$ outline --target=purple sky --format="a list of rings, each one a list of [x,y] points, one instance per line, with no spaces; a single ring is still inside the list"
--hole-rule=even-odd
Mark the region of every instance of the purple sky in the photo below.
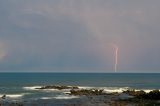
[[[160,0],[1,0],[0,3],[0,71],[16,71],[20,72],[29,71],[39,71],[43,72],[47,71],[54,72],[114,72],[114,48],[111,44],[115,44],[119,47],[117,72],[160,72],[160,5]]]

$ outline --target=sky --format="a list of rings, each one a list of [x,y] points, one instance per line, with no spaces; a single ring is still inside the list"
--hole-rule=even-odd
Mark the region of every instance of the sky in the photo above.
[[[0,0],[0,72],[48,72],[46,71],[53,72],[114,72],[115,56],[115,50],[113,45],[118,45],[118,57],[117,72],[160,72],[160,5],[160,0]]]

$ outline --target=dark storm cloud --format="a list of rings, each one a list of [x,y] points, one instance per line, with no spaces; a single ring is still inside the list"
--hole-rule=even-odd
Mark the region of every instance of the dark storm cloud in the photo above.
[[[109,72],[113,70],[114,57],[113,52],[113,47],[109,44],[116,43],[119,47],[119,60],[118,69],[122,71],[130,71],[134,70],[136,72],[148,72],[150,69],[157,73],[160,68],[160,50],[159,33],[160,23],[159,19],[160,17],[159,11],[160,9],[159,5],[160,1],[156,0],[151,1],[149,0],[123,0],[119,1],[111,0],[113,1],[105,0],[44,0],[7,0],[3,1],[0,1],[0,41],[0,69],[3,71],[39,71],[47,70],[52,71],[77,71],[83,70],[96,72],[101,71]]]

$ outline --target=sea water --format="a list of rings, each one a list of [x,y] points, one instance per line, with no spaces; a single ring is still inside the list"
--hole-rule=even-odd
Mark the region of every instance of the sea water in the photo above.
[[[78,98],[75,96],[70,96],[65,93],[70,91],[68,90],[58,90],[54,89],[48,90],[39,90],[34,88],[38,88],[42,86],[51,85],[60,85],[73,86],[77,86],[82,89],[89,89],[93,88],[100,89],[104,89],[105,92],[122,92],[123,90],[132,89],[142,90],[149,91],[155,89],[160,89],[160,74],[158,73],[0,73],[0,96],[6,95],[9,99],[18,100],[28,100],[49,99],[67,99]]]

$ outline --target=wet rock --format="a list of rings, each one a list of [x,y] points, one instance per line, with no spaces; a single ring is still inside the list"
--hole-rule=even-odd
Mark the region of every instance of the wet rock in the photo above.
[[[45,86],[38,88],[34,88],[37,89],[56,89],[60,90],[67,89],[80,89],[76,86],[65,86],[55,85],[51,85],[49,86]]]
[[[122,92],[125,93],[135,97],[136,98],[143,99],[156,100],[160,100],[160,91],[159,90],[155,90],[151,91],[148,93],[144,92],[143,90],[139,91],[132,90],[129,90]]]
[[[102,91],[104,90],[92,89],[87,90],[89,89],[85,89],[77,90],[73,89],[71,90],[70,91],[70,95],[103,95],[107,94]]]
[[[5,99],[6,99],[6,95],[4,95],[0,98]]]
[[[133,89],[131,90],[124,91],[122,92],[132,96],[136,96],[145,95],[147,93],[142,90],[140,91],[136,91]]]

